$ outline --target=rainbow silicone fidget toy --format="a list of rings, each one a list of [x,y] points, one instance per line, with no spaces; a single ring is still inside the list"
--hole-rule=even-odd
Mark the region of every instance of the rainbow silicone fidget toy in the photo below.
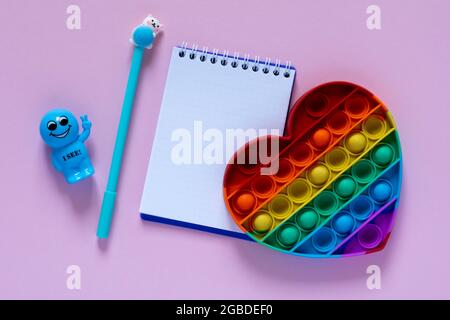
[[[357,255],[371,253],[383,249],[390,235],[398,205],[401,186],[402,168],[401,148],[397,131],[391,114],[380,100],[364,88],[347,82],[332,82],[317,87],[307,93],[296,102],[289,115],[285,135],[279,139],[279,153],[270,160],[278,160],[279,168],[274,175],[262,175],[260,169],[270,165],[259,162],[252,164],[249,150],[262,145],[259,141],[270,147],[271,136],[252,140],[238,151],[227,166],[224,178],[224,196],[227,207],[236,223],[254,240],[279,251],[311,257],[332,257]]]

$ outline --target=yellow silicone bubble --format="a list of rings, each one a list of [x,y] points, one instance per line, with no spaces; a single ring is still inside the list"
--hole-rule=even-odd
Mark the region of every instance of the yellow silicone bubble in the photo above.
[[[317,164],[317,165],[310,169],[308,172],[307,176],[309,181],[315,186],[321,186],[325,184],[328,180],[330,175],[330,171],[329,170],[325,165],[321,164]]]
[[[358,154],[362,153],[365,149],[367,145],[367,139],[365,135],[359,132],[354,132],[349,135],[346,140],[345,143],[346,148],[352,153],[354,154]]]
[[[348,153],[344,148],[340,147],[336,147],[328,153],[327,153],[325,157],[325,161],[326,165],[332,169],[332,170],[337,171],[343,170],[347,165],[349,161],[349,157]]]
[[[310,184],[304,179],[296,179],[293,183],[288,186],[287,191],[289,198],[291,198],[293,202],[298,203],[302,203],[308,200],[312,194],[312,190]]]
[[[364,121],[363,125],[363,129],[367,136],[372,139],[377,139],[383,136],[386,131],[386,121],[381,117],[377,115],[371,115]]]
[[[273,198],[269,204],[268,209],[269,207],[269,211],[275,218],[279,219],[283,219],[285,218],[292,212],[293,206],[292,202],[286,195],[282,194],[279,194]]]
[[[254,231],[258,232],[259,233],[265,233],[269,231],[272,227],[273,223],[273,217],[267,211],[263,210],[262,210],[258,212],[253,220],[252,226],[253,226]]]

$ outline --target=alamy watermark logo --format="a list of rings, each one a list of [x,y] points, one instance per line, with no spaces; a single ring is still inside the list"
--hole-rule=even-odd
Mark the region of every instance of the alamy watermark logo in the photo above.
[[[66,285],[67,289],[72,290],[81,290],[81,270],[80,266],[76,265],[69,265],[66,270],[66,274],[70,275],[66,278]]]
[[[366,10],[366,13],[370,16],[368,16],[366,21],[366,25],[369,30],[381,30],[381,8],[377,5],[372,4],[374,5],[369,5]]]
[[[380,290],[381,288],[381,268],[377,265],[371,265],[367,267],[366,272],[369,276],[366,281],[367,288],[370,290]]]
[[[69,15],[66,20],[66,25],[67,29],[72,30],[80,30],[81,28],[81,10],[79,6],[77,5],[69,5],[66,10],[66,13]]]
[[[250,165],[259,163],[263,165],[261,171],[261,175],[272,175],[278,171],[278,158],[273,156],[278,154],[279,150],[279,142],[280,130],[276,129],[231,129],[221,130],[217,128],[209,128],[205,129],[202,121],[194,121],[192,130],[185,128],[179,128],[172,131],[171,138],[171,142],[174,143],[171,150],[171,160],[174,165],[205,165],[226,164],[230,158],[235,162],[233,163]],[[248,149],[244,152],[239,152],[236,158],[232,158],[236,150],[240,147],[259,137],[258,142],[249,144]],[[260,138],[270,136],[270,139]]]

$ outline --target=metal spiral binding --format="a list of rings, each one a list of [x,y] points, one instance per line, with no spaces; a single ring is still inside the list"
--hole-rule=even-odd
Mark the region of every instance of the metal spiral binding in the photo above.
[[[271,59],[267,57],[262,61],[258,55],[254,59],[250,59],[250,55],[246,54],[241,57],[239,52],[234,52],[234,54],[230,55],[228,50],[223,50],[223,53],[219,54],[219,50],[215,49],[208,51],[208,47],[204,47],[200,50],[198,49],[198,45],[194,44],[189,48],[187,42],[183,42],[179,49],[178,54],[180,58],[187,58],[190,60],[198,59],[202,62],[216,64],[224,67],[229,66],[236,69],[239,67],[243,70],[247,70],[255,72],[261,72],[266,75],[270,73],[275,76],[279,76],[281,75],[288,79],[291,75],[291,61],[287,61],[285,65],[281,65],[281,60],[277,59],[276,58],[275,63],[271,63]]]

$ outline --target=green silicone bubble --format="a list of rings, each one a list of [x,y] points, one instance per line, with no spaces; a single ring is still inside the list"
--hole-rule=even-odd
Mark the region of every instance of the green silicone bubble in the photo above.
[[[379,166],[384,167],[386,166],[393,160],[394,156],[394,151],[392,147],[390,145],[386,144],[380,144],[380,145],[376,147],[372,153],[371,157],[374,162]]]
[[[335,194],[329,191],[324,191],[317,196],[314,201],[314,205],[319,214],[326,216],[330,215],[331,214],[337,209],[338,205],[338,200]]]
[[[313,229],[316,225],[319,219],[319,217],[315,211],[311,209],[307,209],[304,211],[299,213],[296,217],[296,221],[300,228],[305,231],[309,231]]]
[[[359,162],[355,164],[352,168],[352,174],[353,176],[358,182],[363,183],[367,183],[371,181],[374,177],[376,173],[376,170],[374,165],[371,161],[367,160],[360,160]]]
[[[289,223],[290,224],[285,224],[278,233],[278,240],[283,246],[288,247],[289,247],[295,244],[299,239],[301,235],[301,234],[300,230],[294,225]]]
[[[357,185],[357,184],[353,178],[349,176],[341,176],[334,184],[334,189],[336,193],[337,194],[342,198],[347,198],[351,196],[355,193]]]

